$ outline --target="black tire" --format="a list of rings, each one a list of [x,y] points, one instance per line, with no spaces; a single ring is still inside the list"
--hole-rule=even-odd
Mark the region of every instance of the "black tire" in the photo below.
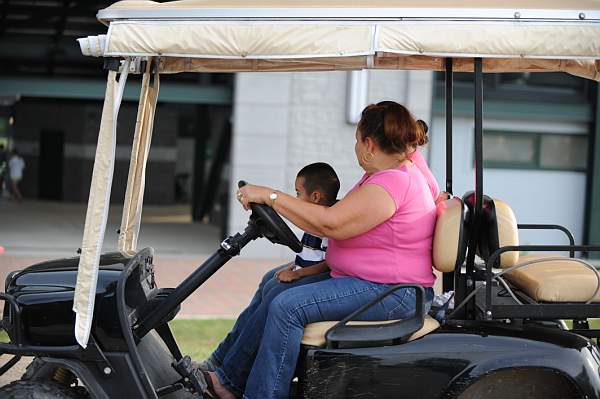
[[[81,399],[86,397],[79,394],[70,388],[62,386],[56,383],[49,381],[18,380],[11,383],[0,388],[0,399]]]
[[[548,370],[526,369],[511,369],[498,371],[480,379],[467,388],[464,392],[459,395],[457,399],[477,399],[481,398],[490,399],[565,399],[567,398],[572,399],[581,398],[581,396],[570,382],[562,375]]]

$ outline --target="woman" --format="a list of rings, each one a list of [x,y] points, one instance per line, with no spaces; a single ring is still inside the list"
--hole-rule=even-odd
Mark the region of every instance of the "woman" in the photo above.
[[[435,203],[425,177],[409,158],[415,146],[423,140],[424,133],[407,109],[396,103],[386,102],[381,105],[371,105],[364,110],[356,132],[355,152],[359,164],[365,171],[364,175],[348,194],[333,207],[325,208],[302,202],[293,197],[265,187],[248,185],[239,189],[238,198],[247,211],[251,202],[266,204],[304,231],[329,238],[327,260],[333,278],[319,282],[289,289],[276,297],[270,305],[262,339],[256,358],[248,378],[244,394],[244,398],[287,398],[298,357],[304,325],[319,321],[341,319],[378,296],[397,283],[416,283],[426,287],[427,307],[431,303],[435,278],[432,271],[431,249],[435,218]],[[362,320],[383,320],[409,317],[415,310],[414,290],[402,289],[387,297],[362,315]],[[222,398],[233,397],[212,372],[210,378],[218,396]]]

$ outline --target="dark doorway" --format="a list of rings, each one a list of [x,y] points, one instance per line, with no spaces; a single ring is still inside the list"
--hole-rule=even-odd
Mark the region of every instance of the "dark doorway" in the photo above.
[[[64,133],[61,131],[43,130],[40,135],[38,188],[39,198],[51,200],[62,200],[63,161],[64,143]]]

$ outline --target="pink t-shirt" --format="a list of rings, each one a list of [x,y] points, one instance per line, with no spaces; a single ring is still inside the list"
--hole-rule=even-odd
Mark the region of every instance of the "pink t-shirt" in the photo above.
[[[419,169],[425,178],[426,180],[434,200],[434,201],[439,197],[440,191],[437,181],[433,175],[420,151],[417,149],[411,154],[410,154],[409,158]]]
[[[412,164],[395,169],[389,169],[369,175],[365,174],[351,191],[355,190],[366,184],[375,184],[385,189],[395,202],[397,210],[392,217],[367,232],[353,238],[342,240],[329,239],[326,259],[331,271],[332,277],[351,276],[374,282],[391,284],[404,283],[417,283],[429,288],[435,283],[435,277],[432,270],[432,243],[436,217],[436,208],[431,191],[423,174],[416,165]]]

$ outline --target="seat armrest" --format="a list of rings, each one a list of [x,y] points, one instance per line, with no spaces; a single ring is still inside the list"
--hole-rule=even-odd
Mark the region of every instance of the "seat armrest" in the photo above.
[[[570,231],[565,227],[560,225],[554,224],[518,224],[517,228],[520,230],[558,230],[563,232],[567,237],[571,246],[575,245],[574,237]],[[575,251],[569,251],[569,256],[573,259],[575,255]]]
[[[370,302],[364,305],[354,312],[340,321],[326,332],[326,342],[327,348],[337,348],[342,343],[350,343],[390,341],[394,344],[405,342],[415,332],[422,328],[424,324],[425,307],[424,304],[425,296],[423,287],[419,285],[409,284],[400,284],[392,287]],[[396,291],[404,288],[411,288],[415,290],[416,296],[416,307],[414,316],[392,323],[370,325],[347,325],[348,321],[352,321],[386,297]]]

